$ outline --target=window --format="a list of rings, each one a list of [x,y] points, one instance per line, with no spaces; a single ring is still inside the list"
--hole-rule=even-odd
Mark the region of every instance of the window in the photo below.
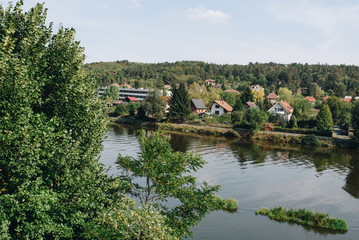
[[[219,115],[219,111],[215,111],[215,114],[218,115]]]
[[[220,106],[219,105],[215,105],[215,108],[220,108]]]

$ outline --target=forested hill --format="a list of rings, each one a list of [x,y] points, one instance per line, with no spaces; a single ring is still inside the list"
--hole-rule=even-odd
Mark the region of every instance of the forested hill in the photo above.
[[[111,83],[128,84],[137,88],[162,88],[164,84],[172,85],[176,83],[185,81],[189,84],[195,82],[201,83],[207,79],[215,79],[217,83],[227,84],[227,86],[236,83],[260,84],[268,91],[274,91],[279,87],[285,87],[293,91],[306,88],[309,96],[313,85],[318,85],[330,95],[334,94],[341,97],[345,95],[355,95],[359,89],[359,66],[335,65],[322,65],[318,64],[314,65],[292,63],[294,64],[260,63],[250,63],[247,65],[221,65],[195,61],[184,61],[172,63],[167,62],[154,64],[137,63],[124,61],[94,63],[86,64],[85,68],[97,79],[100,86],[106,86]]]

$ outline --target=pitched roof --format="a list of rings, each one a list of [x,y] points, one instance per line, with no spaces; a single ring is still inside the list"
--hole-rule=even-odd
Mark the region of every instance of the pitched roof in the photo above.
[[[253,102],[246,102],[247,105],[251,108],[257,108],[257,105]]]
[[[310,102],[314,102],[317,100],[315,98],[311,96],[308,96],[304,98],[306,99]]]
[[[351,102],[352,99],[350,98],[345,98],[347,97],[343,98],[343,101],[346,102]]]
[[[235,93],[239,93],[239,92],[233,89],[229,89],[224,91],[225,92],[230,92]]]
[[[135,97],[125,97],[131,101],[139,102],[139,100]]]
[[[196,109],[206,109],[206,107],[203,102],[202,99],[191,99],[192,102]]]
[[[164,85],[164,88],[169,89],[173,88],[170,86],[172,85]]]
[[[293,113],[293,109],[294,110],[286,101],[281,101],[279,102],[284,108],[289,113]]]
[[[229,104],[224,101],[215,101],[212,103],[211,107],[213,104],[214,103],[216,103],[226,110],[226,111],[231,112],[233,111],[233,109]]]
[[[325,101],[330,97],[326,96],[321,99],[324,101]]]
[[[266,98],[270,99],[274,99],[278,98],[278,95],[277,95],[273,92],[269,94]]]

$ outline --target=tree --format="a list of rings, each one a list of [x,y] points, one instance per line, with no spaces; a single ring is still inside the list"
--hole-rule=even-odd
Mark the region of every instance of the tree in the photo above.
[[[111,101],[118,100],[119,98],[119,88],[117,86],[111,85],[105,90],[103,97],[105,98],[103,99],[110,99]]]
[[[42,4],[38,4],[27,12],[22,11],[23,2],[19,1],[15,6],[11,5],[5,10],[0,6],[0,174],[0,239],[98,239],[101,233],[106,232],[110,235],[115,235],[120,239],[135,239],[137,232],[143,232],[149,236],[157,232],[150,223],[157,222],[159,227],[164,220],[157,214],[149,214],[146,220],[128,215],[129,207],[137,214],[141,210],[135,207],[133,202],[123,196],[124,182],[107,176],[102,165],[97,161],[102,148],[103,133],[107,130],[107,120],[102,102],[97,98],[96,82],[83,71],[84,51],[75,40],[75,30],[61,28],[54,34],[51,26],[46,26],[46,11]],[[104,223],[100,220],[114,212],[120,217],[113,218],[117,223],[116,227],[108,222]],[[126,215],[139,225],[130,226],[121,221],[121,217]],[[167,232],[164,227],[159,232]]]
[[[331,114],[329,106],[327,104],[323,104],[320,110],[316,119],[316,121],[317,129],[320,131],[332,131],[333,127],[332,115]]]
[[[253,131],[258,131],[261,127],[263,123],[267,121],[268,117],[267,113],[262,111],[261,112],[259,108],[249,108],[246,113],[242,124],[243,125],[249,128]]]
[[[191,234],[190,229],[199,223],[204,216],[211,211],[221,209],[223,202],[214,193],[219,190],[219,186],[210,186],[204,182],[199,187],[196,182],[196,178],[189,174],[203,167],[205,161],[198,155],[188,152],[184,153],[180,152],[173,152],[166,137],[159,132],[155,132],[146,137],[146,133],[143,129],[139,136],[141,151],[137,158],[119,156],[117,160],[118,166],[128,174],[125,177],[132,181],[133,179],[144,178],[143,185],[137,184],[131,184],[132,188],[131,193],[140,200],[143,209],[150,210],[153,208],[157,209],[163,216],[168,227],[174,230],[175,236],[181,238]],[[176,207],[170,208],[165,204],[170,198],[174,198],[180,203]]]
[[[243,104],[247,102],[252,102],[254,101],[254,97],[251,89],[249,86],[246,86],[243,91],[241,95],[241,99]]]
[[[278,90],[278,94],[280,98],[281,99],[286,101],[291,105],[292,105],[294,101],[293,102],[293,97],[292,90],[291,92],[288,88],[282,87],[281,86]]]
[[[169,117],[170,120],[174,121],[183,122],[188,116],[191,112],[190,105],[190,101],[188,92],[185,87],[185,86],[182,82],[178,88],[173,87],[175,88],[172,89],[172,94],[170,102]]]
[[[351,122],[352,126],[354,129],[354,136],[357,141],[359,141],[359,101],[356,101],[353,106],[352,111],[352,117]]]
[[[307,120],[311,118],[313,114],[313,105],[307,100],[304,97],[300,96],[295,96],[293,101],[292,106],[294,108],[294,112],[293,114],[300,120]]]
[[[146,98],[143,103],[143,108],[147,115],[154,118],[156,121],[160,121],[165,115],[165,102],[160,98],[159,91],[153,90],[155,91],[151,91]]]

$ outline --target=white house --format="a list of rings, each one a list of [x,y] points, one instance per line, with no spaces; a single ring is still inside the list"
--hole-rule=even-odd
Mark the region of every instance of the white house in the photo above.
[[[229,104],[224,101],[214,101],[211,106],[210,108],[211,110],[211,114],[217,115],[220,116],[225,113],[234,111],[233,110],[233,109]]]
[[[276,103],[268,110],[269,113],[277,115],[281,115],[284,119],[285,121],[289,121],[293,113],[294,109],[285,101],[281,101]]]

